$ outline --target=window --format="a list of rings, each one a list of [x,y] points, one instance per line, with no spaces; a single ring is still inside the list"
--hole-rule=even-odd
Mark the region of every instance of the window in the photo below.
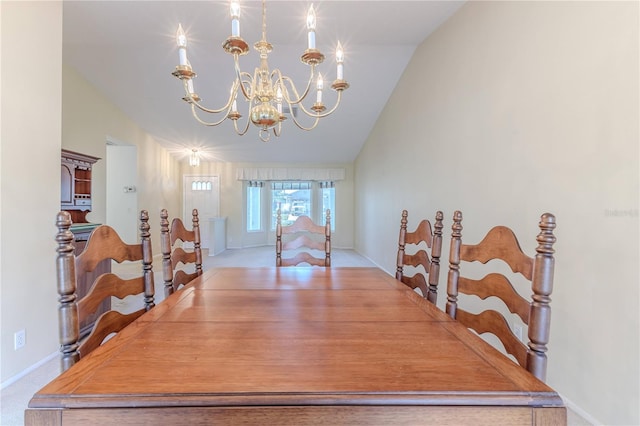
[[[247,231],[258,231],[262,230],[261,209],[261,197],[263,182],[249,181],[247,187]]]
[[[277,211],[280,207],[282,225],[286,226],[291,224],[300,216],[304,215],[312,217],[311,190],[312,187],[311,182],[287,181],[280,181],[276,182],[272,182],[272,210],[271,229],[275,229],[277,216]]]
[[[191,187],[192,191],[211,191],[212,189],[212,185],[211,181],[193,181]]]
[[[246,181],[246,232],[252,232],[265,231],[263,224],[270,227],[265,230],[275,231],[278,207],[281,211],[281,220],[283,225],[290,225],[300,216],[304,215],[309,216],[316,224],[325,224],[326,209],[331,210],[331,229],[335,231],[336,214],[335,209],[335,193],[334,182],[330,181],[315,182],[309,181],[270,181],[267,186],[261,181]],[[270,195],[271,205],[267,204]],[[269,191],[265,194],[264,190]]]

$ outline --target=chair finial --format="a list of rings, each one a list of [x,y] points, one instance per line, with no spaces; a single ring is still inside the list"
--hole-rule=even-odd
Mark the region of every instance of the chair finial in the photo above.
[[[155,291],[153,278],[152,263],[153,258],[152,251],[152,246],[150,236],[149,215],[147,210],[141,210],[140,215],[140,233],[143,256],[142,263],[143,267],[144,285],[144,297],[145,307],[147,311],[155,306],[154,299]]]
[[[456,210],[453,215],[452,234],[449,257],[449,266],[447,294],[446,312],[455,320],[457,312],[458,288],[458,282],[460,274],[459,268],[460,260],[461,232],[463,228],[462,225],[462,211]]]

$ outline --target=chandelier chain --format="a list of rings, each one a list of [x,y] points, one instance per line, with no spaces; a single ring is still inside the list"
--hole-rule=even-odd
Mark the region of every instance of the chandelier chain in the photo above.
[[[262,41],[266,42],[266,0],[262,0]]]

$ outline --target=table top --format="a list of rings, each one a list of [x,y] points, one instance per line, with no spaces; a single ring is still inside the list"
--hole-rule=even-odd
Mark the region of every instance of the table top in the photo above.
[[[29,403],[30,408],[87,408],[186,406],[195,407],[289,405],[457,405],[547,407],[562,407],[562,401],[556,392],[395,279],[378,268],[221,268],[209,270],[184,288],[169,297],[36,393]]]

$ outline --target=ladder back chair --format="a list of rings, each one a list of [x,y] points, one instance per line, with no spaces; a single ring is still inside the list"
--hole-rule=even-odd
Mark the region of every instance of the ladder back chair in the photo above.
[[[403,209],[400,228],[396,267],[396,278],[414,290],[419,289],[423,297],[435,305],[437,301],[437,289],[439,281],[440,267],[440,261],[442,246],[443,215],[442,211],[437,211],[433,230],[430,222],[426,219],[421,221],[413,232],[407,232],[408,216],[408,211]],[[405,267],[412,267],[415,271],[414,275],[405,275]],[[406,254],[407,245],[412,247],[413,254]],[[429,255],[426,249],[431,249],[431,258]]]
[[[108,336],[121,330],[154,306],[154,282],[152,268],[152,254],[147,211],[143,210],[140,215],[140,232],[141,242],[137,244],[125,244],[114,229],[106,225],[100,225],[92,232],[83,251],[78,256],[74,255],[74,237],[70,229],[72,222],[70,214],[64,210],[58,213],[56,221],[58,232],[56,236],[57,248],[57,283],[59,298],[59,330],[61,346],[61,365],[63,372],[103,343]],[[142,265],[141,274],[134,278],[124,278],[112,273],[101,274],[96,278],[87,294],[76,301],[77,276],[93,270],[104,259],[110,259],[120,263],[126,261],[135,262],[140,261]],[[88,336],[80,340],[79,325],[87,316],[93,314],[105,298],[113,296],[123,300],[128,295],[144,295],[144,307],[130,314],[123,314],[112,309],[102,314],[96,321]]]
[[[181,219],[175,217],[169,226],[168,213],[166,209],[162,209],[160,225],[161,229],[161,241],[163,261],[163,273],[165,296],[169,296],[181,286],[186,284],[203,273],[202,266],[202,257],[199,222],[198,212],[197,208],[192,210],[192,229],[187,231]],[[193,243],[193,250],[187,251],[182,247],[175,245],[179,239],[183,243],[188,242]],[[188,272],[183,269],[177,269],[180,263],[184,266],[194,264],[193,272]]]
[[[314,266],[327,267],[331,267],[331,217],[329,208],[326,211],[325,225],[317,225],[307,216],[298,216],[295,222],[288,226],[283,226],[281,219],[281,212],[278,208],[277,213],[276,236],[276,266],[295,266],[304,263]],[[324,257],[315,257],[308,251],[298,251],[305,248],[309,250],[318,250],[324,252]],[[283,251],[297,251],[293,257],[286,258],[282,257]],[[285,235],[290,235],[292,238],[285,241]]]
[[[553,231],[556,226],[555,217],[547,212],[541,216],[535,257],[529,257],[523,252],[513,231],[505,226],[497,226],[491,229],[480,243],[476,245],[462,244],[462,213],[456,210],[453,219],[448,280],[446,312],[452,317],[479,334],[490,333],[496,336],[502,343],[506,351],[516,359],[519,365],[526,369],[543,382],[546,376],[547,358],[546,354],[550,328],[550,296],[552,292],[554,269],[553,245],[556,240]],[[491,273],[478,280],[471,279],[460,276],[460,261],[470,262],[478,261],[484,264],[493,259],[500,259],[506,263],[515,274],[520,274],[531,283],[532,296],[528,299],[521,296],[506,276],[499,273]],[[528,341],[527,346],[514,334],[507,319],[496,310],[488,309],[478,314],[474,314],[459,308],[458,301],[458,293],[475,295],[484,300],[491,296],[500,298],[511,313],[517,315],[528,328]]]

